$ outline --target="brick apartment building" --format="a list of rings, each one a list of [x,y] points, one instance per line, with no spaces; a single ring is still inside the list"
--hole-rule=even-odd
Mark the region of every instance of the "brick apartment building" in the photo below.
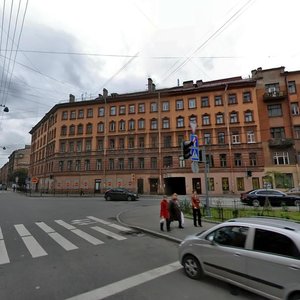
[[[55,105],[29,132],[32,136],[30,166],[30,173],[34,189],[44,189],[64,191],[85,190],[95,192],[101,192],[111,187],[125,187],[140,193],[155,194],[176,192],[180,194],[190,193],[194,189],[203,194],[207,185],[210,194],[238,193],[255,188],[262,187],[268,182],[274,187],[282,189],[299,185],[300,181],[298,163],[299,159],[300,117],[299,113],[300,71],[286,72],[283,67],[265,70],[259,69],[253,70],[251,78],[245,79],[237,77],[205,82],[201,80],[184,82],[182,86],[162,89],[156,89],[152,79],[148,78],[148,89],[140,92],[122,94],[112,93],[109,96],[106,90],[94,100],[84,101],[76,101],[74,96],[70,95],[69,102]],[[195,173],[191,172],[191,160],[182,160],[182,141],[190,140],[191,122],[195,122],[197,126],[195,133],[199,138],[200,150],[204,150],[208,166],[205,173],[204,163],[199,163],[199,172]]]

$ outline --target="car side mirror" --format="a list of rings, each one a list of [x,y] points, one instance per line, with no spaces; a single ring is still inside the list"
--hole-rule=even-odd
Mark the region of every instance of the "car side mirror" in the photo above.
[[[208,237],[208,242],[209,240],[211,244],[214,245],[215,245],[214,237],[215,236],[211,235]]]

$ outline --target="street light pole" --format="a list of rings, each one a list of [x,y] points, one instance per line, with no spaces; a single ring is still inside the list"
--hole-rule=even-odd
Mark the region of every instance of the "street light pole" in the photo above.
[[[209,193],[208,195],[209,189],[208,175],[209,169],[209,162],[207,162],[206,152],[206,148],[204,143],[203,146],[203,153],[202,151],[204,165],[204,169],[205,185],[205,208],[206,216],[211,216],[210,206],[209,199]]]

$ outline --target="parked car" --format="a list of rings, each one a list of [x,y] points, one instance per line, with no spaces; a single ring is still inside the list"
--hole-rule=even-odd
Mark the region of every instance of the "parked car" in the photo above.
[[[286,192],[287,194],[292,195],[300,195],[300,187],[295,187],[291,189],[290,189],[287,191]]]
[[[240,198],[242,203],[249,205],[258,206],[264,206],[266,200],[267,198],[272,206],[276,206],[287,205],[287,206],[300,205],[300,196],[294,195],[289,195],[285,193],[278,190],[272,189],[255,189],[257,190],[252,190],[245,193],[242,193]]]
[[[254,217],[252,218],[243,218],[233,219],[221,224],[219,224],[201,233],[189,236],[179,245],[179,259],[187,276],[193,279],[199,279],[206,275],[211,276],[228,283],[270,299],[278,299],[293,300],[300,299],[300,224],[295,222],[279,219]]]
[[[112,188],[105,192],[104,196],[107,201],[114,200],[123,200],[134,201],[138,199],[138,195],[135,193],[131,192],[128,190],[124,188]]]
[[[0,184],[0,190],[7,190],[7,185],[5,184]]]

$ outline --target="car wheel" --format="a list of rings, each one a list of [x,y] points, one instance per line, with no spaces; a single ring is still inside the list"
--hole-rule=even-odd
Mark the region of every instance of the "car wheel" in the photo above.
[[[132,196],[128,196],[127,199],[128,201],[132,201],[133,200]]]
[[[201,266],[197,258],[192,255],[186,255],[183,259],[183,264],[184,270],[187,276],[192,279],[198,279],[202,278],[204,274]]]
[[[295,200],[294,205],[296,206],[300,206],[300,200]]]
[[[106,199],[107,201],[111,201],[111,196],[107,196]]]
[[[290,300],[300,300],[300,293],[298,292],[297,292],[293,294],[287,299]]]
[[[256,199],[252,201],[252,205],[255,207],[259,207],[260,205],[260,204],[259,200],[256,200]]]

